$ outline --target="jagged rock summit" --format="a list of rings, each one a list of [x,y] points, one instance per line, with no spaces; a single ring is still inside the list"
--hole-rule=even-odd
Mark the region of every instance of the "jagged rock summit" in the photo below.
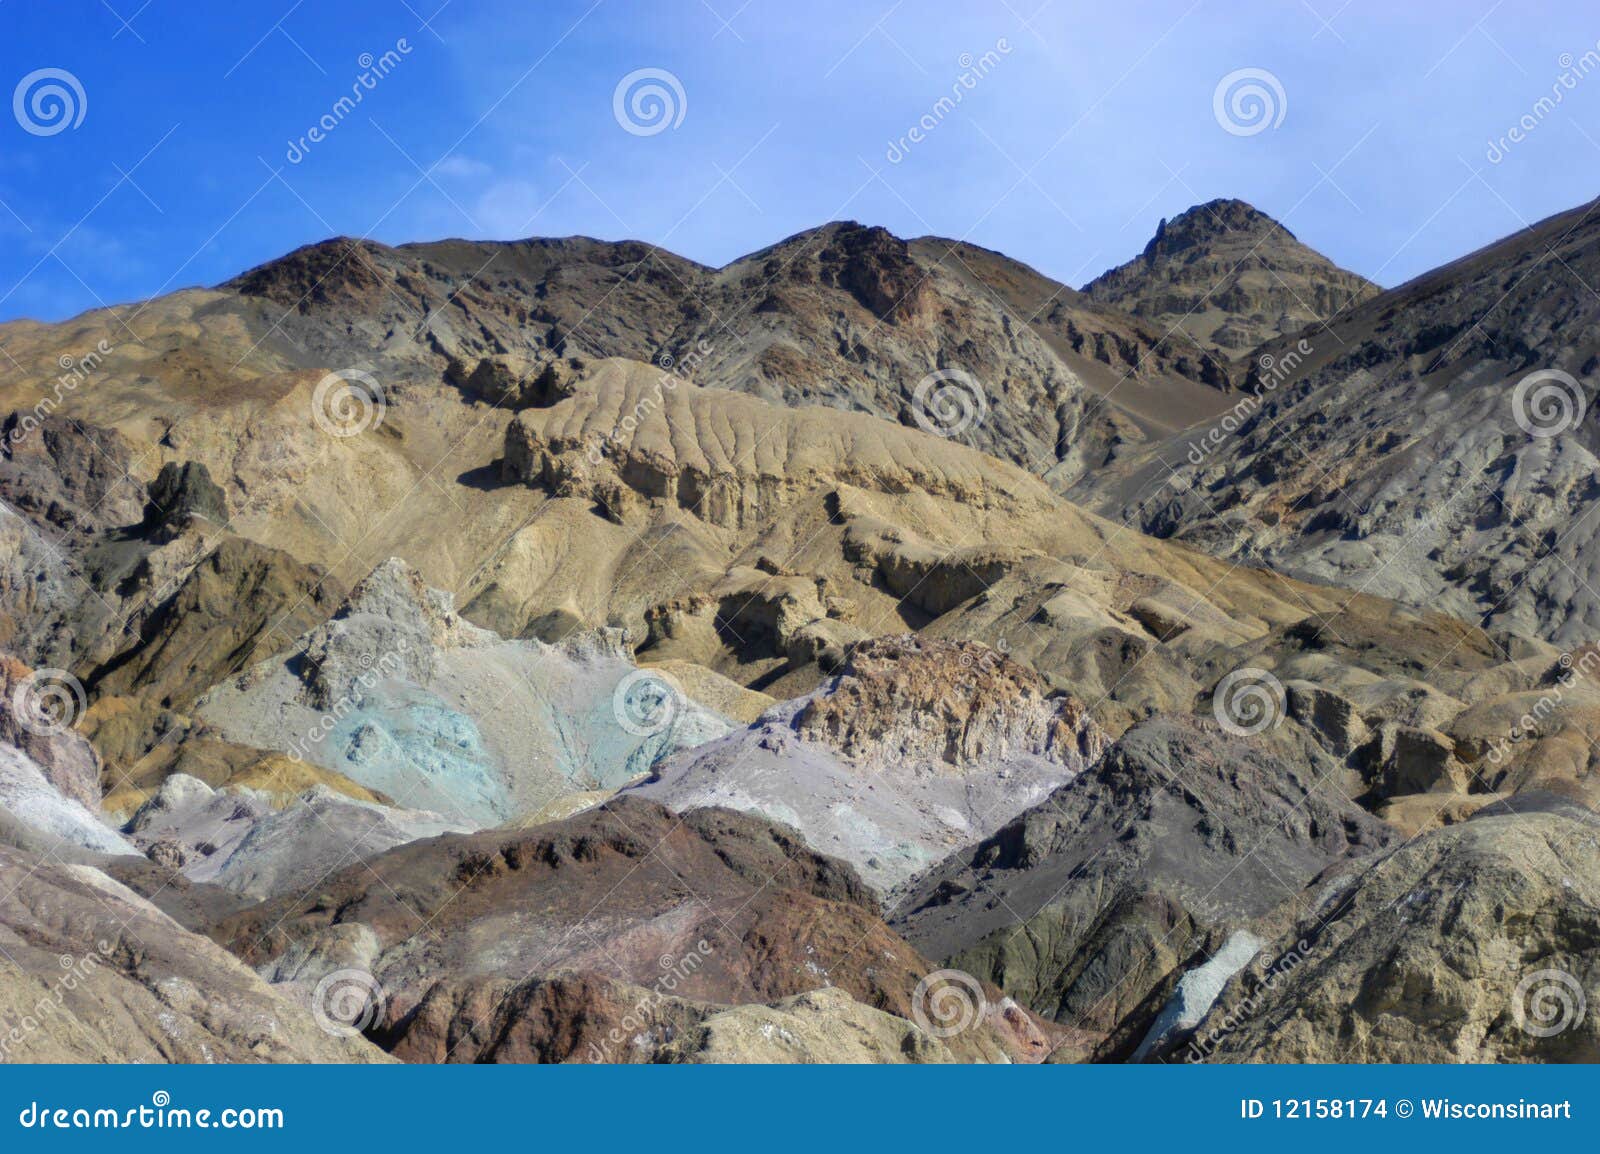
[[[1279,222],[1240,199],[1218,199],[1193,207],[1171,220],[1164,219],[1141,255],[1102,274],[1083,289],[1090,298],[1119,307],[1166,330],[1178,330],[1229,358],[1237,358],[1273,338],[1324,323],[1351,306],[1378,294],[1378,287],[1357,274],[1342,269],[1301,242]]]

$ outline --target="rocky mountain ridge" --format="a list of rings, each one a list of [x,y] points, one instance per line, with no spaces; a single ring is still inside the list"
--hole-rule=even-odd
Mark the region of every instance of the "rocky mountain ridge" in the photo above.
[[[1592,246],[1580,214],[1377,298],[1242,202],[1217,202],[1168,224],[1143,258],[1082,294],[979,247],[832,223],[715,270],[645,245],[576,239],[386,246],[341,238],[296,251],[225,284],[51,325],[0,325],[16,373],[0,372],[0,728],[0,870],[21,882],[1,909],[0,1016],[47,997],[57,956],[122,922],[69,1022],[22,1051],[43,1059],[724,1062],[728,1061],[1563,1060],[1587,1053],[1589,1033],[1524,1031],[1524,981],[1554,968],[1582,988],[1597,975],[1590,886],[1600,660],[1578,578],[1590,492],[1586,426],[1520,437],[1490,417],[1498,373],[1545,363],[1585,380],[1590,306],[1552,276],[1553,261],[1582,276]],[[1472,476],[1543,529],[1526,540],[1483,511],[1457,521],[1443,489]],[[1455,535],[1417,564],[1377,547],[1381,533],[1424,510]],[[88,348],[94,367],[44,404],[35,383]],[[1354,487],[1371,503],[1358,517],[1335,506]],[[1262,355],[1236,364],[1227,355],[1260,335]],[[1174,309],[1207,323],[1163,334]]]
[[[1073,492],[1078,499],[1162,536],[1189,540],[1223,556],[1241,556],[1313,579],[1446,610],[1491,628],[1572,645],[1588,642],[1600,624],[1592,512],[1600,441],[1589,412],[1600,353],[1600,317],[1590,285],[1600,265],[1600,217],[1593,203],[1544,221],[1452,264],[1346,311],[1326,331],[1266,344],[1233,419],[1174,438]]]

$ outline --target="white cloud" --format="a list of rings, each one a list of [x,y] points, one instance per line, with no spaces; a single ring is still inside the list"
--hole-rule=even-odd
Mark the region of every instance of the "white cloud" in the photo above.
[[[452,154],[434,166],[432,171],[437,176],[460,179],[477,178],[489,175],[492,171],[491,166],[485,163],[460,154]]]

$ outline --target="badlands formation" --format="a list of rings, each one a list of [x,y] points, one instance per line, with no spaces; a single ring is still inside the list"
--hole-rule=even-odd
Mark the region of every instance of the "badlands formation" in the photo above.
[[[1583,282],[1600,264],[1600,234],[1588,205],[1389,292],[1333,265],[1248,204],[1217,200],[1166,222],[1142,254],[1077,291],[976,246],[834,222],[714,270],[644,244],[569,239],[388,245],[341,238],[305,247],[222,285],[0,331],[0,1025],[0,1055],[19,1061],[606,1062],[1572,1061],[1600,1058],[1582,994],[1600,984],[1598,576],[1593,571],[1600,437],[1553,402],[1582,415],[1600,354],[1600,317]]]

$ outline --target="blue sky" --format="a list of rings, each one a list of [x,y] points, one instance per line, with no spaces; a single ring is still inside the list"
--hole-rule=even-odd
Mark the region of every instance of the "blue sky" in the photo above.
[[[832,218],[879,223],[902,235],[943,234],[1001,250],[1075,286],[1139,251],[1161,218],[1218,195],[1246,198],[1340,263],[1390,286],[1600,192],[1600,69],[1585,71],[1600,38],[1600,12],[1576,3],[1495,3],[1491,0],[1082,3],[1054,0],[877,3],[688,0],[519,3],[465,0],[184,3],[172,0],[3,0],[0,4],[0,94],[14,95],[12,115],[0,114],[0,319],[47,319],[225,278],[299,245],[339,232],[393,243],[453,236],[585,235],[644,239],[715,265]],[[672,74],[673,122],[652,135],[626,131],[613,111],[618,82],[641,68]],[[1213,108],[1219,80],[1244,68],[1271,73],[1269,124],[1254,134],[1227,131]],[[42,68],[67,71],[82,91],[82,120],[37,114],[17,85]],[[1525,116],[1533,126],[1494,163],[1485,154]],[[332,111],[366,71],[370,85],[353,111]],[[887,155],[924,116],[933,126],[892,161]],[[303,149],[292,148],[326,115],[335,126]],[[377,80],[364,59],[396,60]],[[1535,107],[1559,87],[1559,105]],[[936,107],[958,87],[960,104]]]

